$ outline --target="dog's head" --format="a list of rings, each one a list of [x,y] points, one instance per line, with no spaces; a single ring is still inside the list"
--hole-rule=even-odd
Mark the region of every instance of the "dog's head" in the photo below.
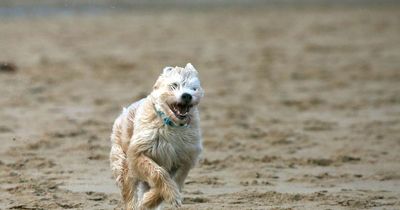
[[[189,62],[184,68],[178,67],[165,67],[155,84],[151,95],[153,98],[156,105],[161,108],[163,112],[173,119],[177,123],[187,122],[189,120],[193,110],[199,103],[204,94],[202,87],[201,89],[200,81],[198,77],[198,72]]]

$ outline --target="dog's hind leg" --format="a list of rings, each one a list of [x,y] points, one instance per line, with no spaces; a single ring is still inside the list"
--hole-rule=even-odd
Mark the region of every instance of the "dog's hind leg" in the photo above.
[[[117,184],[120,188],[123,184],[124,176],[127,173],[126,155],[122,147],[122,137],[121,120],[121,116],[115,120],[111,136],[111,149],[109,159],[110,157],[110,165],[112,172],[113,176],[115,179]]]
[[[137,198],[140,202],[143,198],[143,195],[148,191],[150,190],[150,186],[145,182],[141,181],[140,180],[137,186]]]
[[[124,133],[126,133],[126,128],[125,130],[123,124],[124,116],[122,115],[117,118],[114,124],[113,129],[111,136],[111,141],[110,164],[113,176],[115,179],[117,184],[121,191],[121,195],[122,195],[126,210],[131,210],[135,209],[136,201],[134,194],[136,189],[134,185],[136,184],[135,177],[128,175],[129,167],[128,169],[127,158],[126,154],[123,148],[124,142],[127,137]]]
[[[124,183],[121,189],[121,192],[125,206],[125,209],[128,210],[136,210],[138,209],[137,205],[138,205],[137,195],[135,195],[137,186],[137,181],[132,177],[127,177],[124,181]]]

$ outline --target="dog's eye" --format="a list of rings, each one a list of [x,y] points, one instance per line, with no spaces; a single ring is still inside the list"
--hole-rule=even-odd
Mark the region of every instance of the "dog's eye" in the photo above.
[[[192,88],[193,91],[197,91],[198,89],[199,88],[194,88],[196,87]]]
[[[170,87],[170,89],[174,90],[172,89],[177,89],[178,88],[178,84],[177,83],[173,83],[169,85]]]

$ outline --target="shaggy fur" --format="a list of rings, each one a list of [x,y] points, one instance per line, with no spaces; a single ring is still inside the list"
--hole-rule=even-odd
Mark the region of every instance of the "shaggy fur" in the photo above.
[[[110,162],[113,175],[120,189],[126,209],[146,209],[161,208],[161,203],[165,201],[177,207],[181,206],[182,198],[180,193],[189,171],[195,164],[202,149],[199,125],[199,114],[197,106],[203,96],[203,91],[200,85],[197,72],[191,64],[187,64],[185,68],[177,67],[166,67],[156,82],[150,95],[124,109],[121,115],[115,120],[111,137],[112,148],[110,154]],[[186,104],[181,112],[173,107],[177,104]],[[185,94],[191,96],[190,103],[183,100]],[[167,125],[163,116],[173,123]]]

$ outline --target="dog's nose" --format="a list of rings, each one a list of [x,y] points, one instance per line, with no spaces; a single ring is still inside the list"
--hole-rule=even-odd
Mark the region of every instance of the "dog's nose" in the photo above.
[[[192,95],[191,95],[187,93],[183,93],[181,97],[183,103],[187,104],[191,102],[192,98]]]

